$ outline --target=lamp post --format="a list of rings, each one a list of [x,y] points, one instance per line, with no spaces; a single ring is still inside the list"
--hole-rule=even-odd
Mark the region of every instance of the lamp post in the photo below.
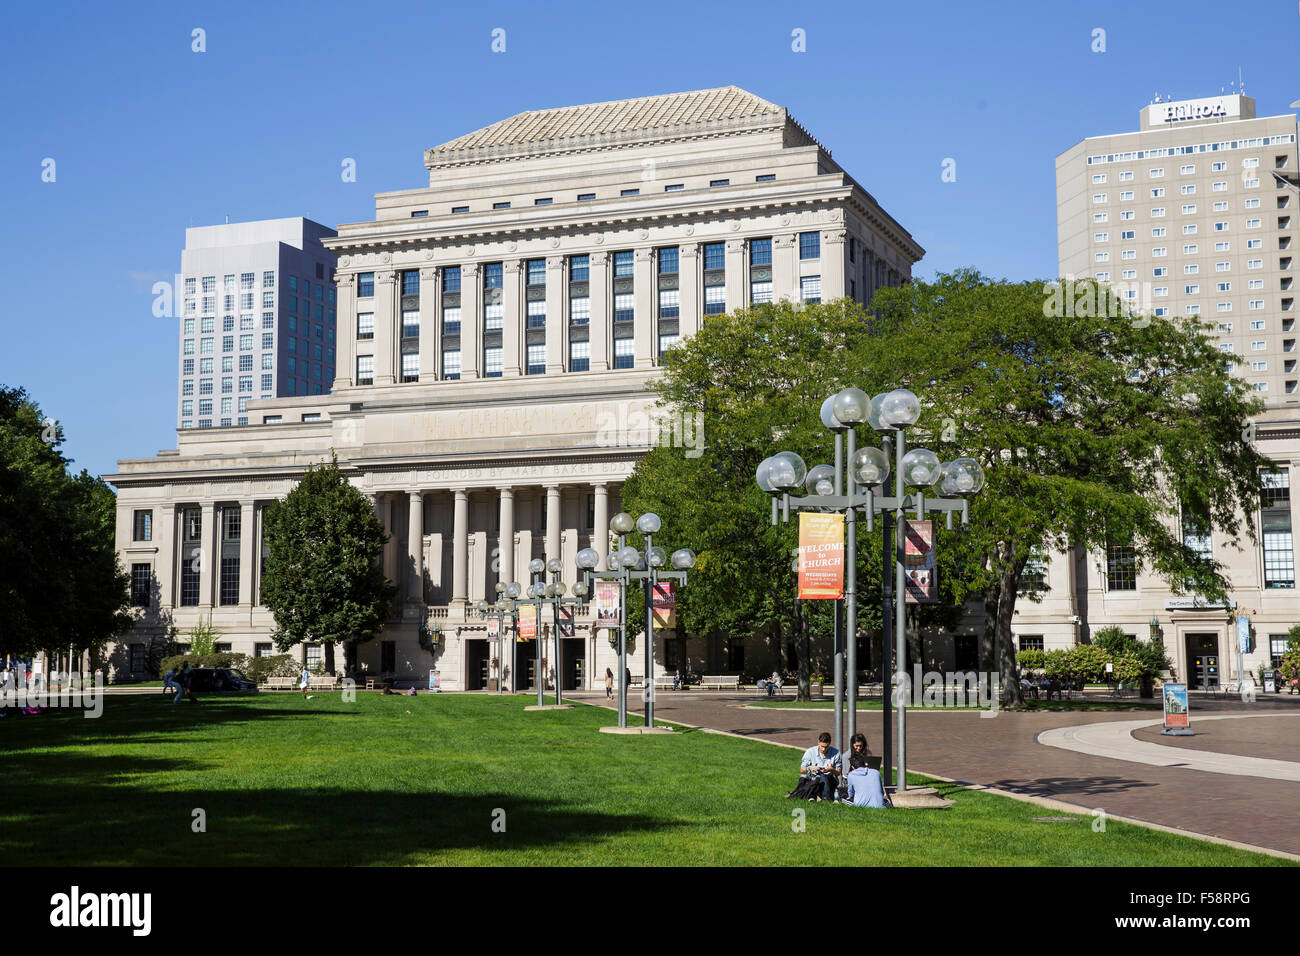
[[[789,519],[790,510],[844,513],[848,540],[844,595],[848,657],[847,713],[843,733],[855,734],[857,693],[856,651],[856,513],[862,511],[870,534],[874,529],[874,515],[882,515],[882,605],[885,757],[882,778],[889,774],[891,702],[897,709],[897,791],[906,790],[906,694],[894,695],[890,685],[890,623],[894,624],[894,666],[899,667],[900,687],[906,687],[905,587],[906,583],[904,533],[907,512],[914,511],[919,520],[929,513],[945,513],[947,526],[951,531],[954,513],[960,513],[963,525],[968,524],[968,501],[956,496],[980,491],[984,482],[983,470],[973,459],[962,457],[943,464],[931,450],[906,448],[906,430],[919,420],[920,404],[914,393],[902,388],[868,398],[860,389],[846,388],[830,398],[830,416],[823,402],[822,423],[835,430],[828,418],[842,424],[847,446],[847,466],[818,466],[808,471],[801,457],[787,450],[762,461],[755,474],[757,485],[772,496],[772,522]],[[885,450],[872,447],[856,448],[856,425],[865,422],[884,435]],[[893,587],[889,585],[888,559],[892,547],[894,564]],[[882,495],[892,470],[895,494]],[[937,486],[941,497],[927,497],[924,489]],[[840,476],[846,478],[844,495],[837,492]],[[790,496],[803,485],[807,493],[797,499]]]
[[[498,672],[497,676],[498,694],[503,693],[505,662],[504,650],[507,618],[513,626],[517,621],[517,607],[516,602],[521,593],[520,585],[516,583],[503,584],[499,581],[496,585],[497,600],[491,604],[483,600],[476,602],[475,609],[481,618],[496,618],[498,622],[497,648]]]
[[[536,609],[536,676],[538,692],[538,707],[545,706],[543,701],[545,678],[542,654],[543,639],[541,617],[541,606],[549,604],[553,609],[554,637],[556,646],[554,662],[556,675],[555,684],[556,707],[562,706],[560,659],[559,608],[565,604],[581,605],[583,594],[571,598],[563,597],[568,585],[560,580],[561,563],[558,558],[543,559],[535,558],[528,564],[532,581],[526,593]],[[553,578],[549,583],[545,579],[548,571]]]
[[[625,674],[627,670],[626,663],[627,627],[626,598],[627,590],[633,580],[644,582],[645,592],[645,666],[644,673],[645,727],[653,727],[653,589],[660,579],[672,579],[685,586],[688,572],[695,565],[695,553],[689,549],[678,549],[669,557],[664,549],[653,544],[653,536],[660,531],[661,520],[655,513],[645,513],[635,520],[625,512],[620,512],[610,520],[610,529],[618,535],[619,547],[607,556],[607,571],[597,570],[599,555],[592,549],[583,549],[576,557],[576,562],[583,575],[581,586],[585,592],[589,591],[591,579],[611,580],[618,583],[620,596],[620,619],[618,643],[618,727],[626,727],[627,706]],[[626,536],[635,528],[645,537],[646,549],[643,553],[626,544]],[[669,563],[674,570],[659,570]]]

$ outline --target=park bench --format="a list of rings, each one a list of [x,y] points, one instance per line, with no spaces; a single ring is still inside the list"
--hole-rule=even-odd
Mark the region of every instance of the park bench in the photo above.
[[[365,679],[365,690],[379,690],[390,689],[393,683],[391,679],[370,676]]]
[[[332,675],[310,675],[308,689],[313,690],[331,690],[336,689],[339,685],[339,681],[337,677]]]
[[[654,686],[656,690],[661,689],[673,689],[674,675],[657,675],[654,679]],[[682,683],[684,684],[684,678]]]
[[[723,689],[740,690],[741,686],[741,679],[739,675],[706,675],[701,678],[700,687],[706,689]]]
[[[294,689],[297,684],[297,678],[289,677],[269,677],[265,679],[263,686],[268,690],[287,690]]]

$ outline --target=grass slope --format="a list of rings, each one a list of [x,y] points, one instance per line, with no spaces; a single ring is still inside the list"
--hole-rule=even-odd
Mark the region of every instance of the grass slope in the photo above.
[[[1032,817],[1054,815],[1037,806],[937,783],[956,803],[950,811],[873,811],[784,800],[797,775],[797,752],[691,729],[671,737],[617,737],[596,732],[612,715],[597,707],[525,714],[530,697],[360,695],[351,704],[330,693],[309,701],[293,694],[217,699],[174,705],[161,695],[108,697],[102,718],[90,720],[71,710],[0,719],[0,865],[438,864],[443,865],[635,864],[1064,865],[1269,865],[1280,860],[1111,821],[1104,833],[1094,833],[1086,815],[1071,823],[1034,823]],[[191,831],[195,808],[206,812],[206,833]],[[493,832],[499,811],[504,811],[505,832]],[[806,814],[804,831],[796,831],[797,810]]]

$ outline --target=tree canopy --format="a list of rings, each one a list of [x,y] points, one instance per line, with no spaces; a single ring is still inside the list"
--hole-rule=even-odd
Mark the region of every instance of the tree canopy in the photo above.
[[[28,656],[38,651],[95,650],[130,626],[128,580],[115,549],[116,497],[110,486],[84,470],[75,475],[68,473],[71,462],[60,450],[65,440],[61,425],[46,417],[23,389],[0,386],[0,655]]]
[[[343,642],[348,649],[373,637],[385,621],[396,589],[385,577],[377,562],[387,537],[368,498],[347,481],[333,460],[310,467],[287,497],[268,506],[265,517],[267,556],[262,582],[262,602],[275,616],[276,630],[272,638],[281,652],[299,643],[322,643],[326,649],[325,669],[333,671],[333,646]]]

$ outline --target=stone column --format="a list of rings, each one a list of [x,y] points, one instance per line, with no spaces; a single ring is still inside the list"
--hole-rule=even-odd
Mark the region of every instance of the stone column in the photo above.
[[[683,340],[693,335],[699,330],[702,311],[701,297],[702,273],[699,267],[699,243],[690,242],[679,245],[679,333]]]
[[[609,270],[610,254],[607,250],[590,253],[589,262],[590,324],[589,331],[590,371],[605,371],[611,367],[610,346],[611,335],[610,278]]]
[[[421,269],[420,274],[420,297],[419,381],[423,383],[437,380],[439,376],[439,364],[441,327],[441,320],[439,296],[440,292],[440,272],[437,267]]]
[[[481,337],[481,315],[482,285],[481,268],[478,263],[466,263],[461,265],[461,332],[460,339],[462,380],[481,378],[480,371],[483,367]]]
[[[845,277],[847,232],[843,228],[824,230],[821,240],[821,279],[822,301],[829,301],[848,295],[848,287]]]
[[[214,604],[213,595],[214,567],[216,563],[215,506],[213,502],[206,502],[201,505],[200,567],[199,609],[211,610]]]
[[[336,325],[336,372],[333,389],[351,387],[355,376],[356,354],[356,315],[355,276],[351,274],[335,274],[337,298]]]
[[[522,374],[521,351],[524,347],[526,321],[521,288],[521,260],[516,259],[503,262],[503,288],[502,292],[503,316],[502,341],[503,351],[503,377],[517,377]]]
[[[240,539],[240,571],[239,604],[242,609],[250,609],[254,603],[256,572],[255,546],[256,540],[255,502],[251,501],[241,502]]]
[[[452,603],[467,601],[468,561],[468,494],[466,488],[454,489],[453,548]]]
[[[391,270],[375,272],[374,321],[374,385],[394,384],[396,378],[395,363],[397,335],[396,326],[398,320],[396,304],[396,274]]]
[[[396,568],[397,543],[394,538],[394,523],[392,517],[392,502],[386,494],[379,498],[380,518],[388,538],[383,551],[383,568],[385,576],[389,581],[397,585],[401,583]]]
[[[566,307],[565,258],[561,256],[547,256],[546,261],[546,374],[556,374],[564,372],[567,366],[565,353]]]
[[[656,357],[655,340],[655,330],[657,326],[657,288],[654,250],[650,248],[635,249],[634,256],[635,322],[634,327],[634,368],[645,368],[653,365]]]
[[[558,485],[545,485],[547,499],[545,553],[547,559],[560,557],[561,503],[561,493]]]
[[[157,599],[160,610],[174,607],[176,599],[176,573],[177,563],[175,559],[178,517],[175,506],[169,502],[157,510],[154,528],[158,541],[158,552],[154,570],[154,575],[158,589]]]
[[[498,580],[507,585],[514,580],[514,496],[512,487],[499,488],[500,501],[498,547]]]
[[[407,601],[422,605],[424,599],[423,576],[423,494],[420,490],[408,493],[408,576]]]
[[[725,262],[726,311],[730,313],[749,305],[745,241],[741,239],[730,239],[726,241]]]
[[[594,484],[594,504],[593,533],[591,546],[599,555],[598,569],[603,570],[609,547],[609,532],[608,489],[604,483]]]
[[[796,302],[801,301],[796,250],[796,236],[792,234],[774,236],[772,241],[773,251],[772,257],[773,301],[777,302],[784,298]]]

